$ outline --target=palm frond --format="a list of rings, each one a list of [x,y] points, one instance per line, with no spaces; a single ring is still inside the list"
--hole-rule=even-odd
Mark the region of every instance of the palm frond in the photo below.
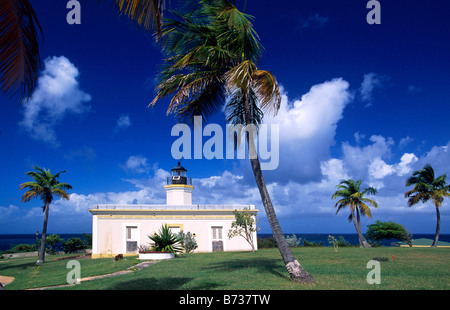
[[[115,7],[118,12],[126,16],[131,20],[139,25],[149,31],[156,29],[157,38],[161,37],[161,29],[163,21],[163,14],[165,7],[165,0],[115,0]]]
[[[39,35],[43,36],[41,27],[35,12],[28,0],[2,0],[0,7],[0,88],[4,94],[11,96],[17,95],[21,101],[28,99],[34,91],[37,83],[38,73],[41,63],[39,49]]]

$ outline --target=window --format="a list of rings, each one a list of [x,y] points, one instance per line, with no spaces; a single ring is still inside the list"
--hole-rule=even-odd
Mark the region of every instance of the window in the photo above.
[[[215,240],[222,240],[222,227],[212,227],[212,239]]]
[[[138,244],[138,227],[136,226],[126,226],[126,253],[135,253],[137,252]]]

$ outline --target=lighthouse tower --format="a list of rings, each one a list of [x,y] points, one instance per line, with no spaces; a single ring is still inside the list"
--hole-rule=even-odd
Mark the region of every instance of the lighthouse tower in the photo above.
[[[192,193],[194,188],[192,185],[192,179],[187,177],[187,170],[179,164],[181,163],[179,161],[176,166],[172,169],[172,176],[167,178],[167,185],[164,187],[166,191],[166,195],[167,205],[192,205]]]

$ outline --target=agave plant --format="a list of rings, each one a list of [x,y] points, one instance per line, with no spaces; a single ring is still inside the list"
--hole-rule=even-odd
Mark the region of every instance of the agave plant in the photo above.
[[[177,254],[182,252],[181,241],[182,243],[183,238],[176,234],[171,231],[167,224],[163,224],[158,233],[155,232],[153,235],[147,236],[155,243],[151,250],[162,252],[168,252],[172,253]]]

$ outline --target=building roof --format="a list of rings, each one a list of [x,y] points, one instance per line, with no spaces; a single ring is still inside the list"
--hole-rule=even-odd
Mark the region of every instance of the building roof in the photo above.
[[[171,171],[180,170],[188,171],[186,170],[188,169],[185,169],[182,165],[181,167],[179,160],[177,163],[177,167],[176,165],[175,167],[171,169]]]
[[[103,216],[107,215],[124,216],[133,216],[137,215],[142,216],[180,216],[184,217],[189,216],[194,217],[211,216],[222,216],[220,215],[234,216],[233,212],[236,210],[243,212],[247,208],[254,216],[258,211],[254,205],[174,205],[152,204],[96,204],[88,211],[93,215],[98,215]]]

